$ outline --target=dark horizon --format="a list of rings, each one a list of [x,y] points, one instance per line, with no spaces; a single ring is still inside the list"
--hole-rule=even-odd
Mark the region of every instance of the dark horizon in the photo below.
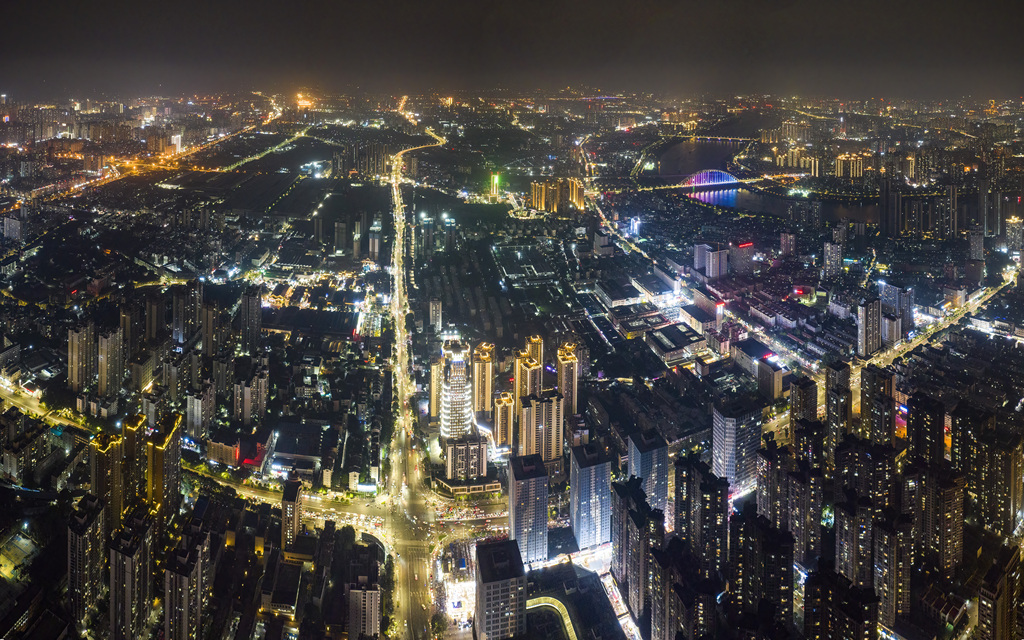
[[[334,92],[347,87],[397,93],[501,87],[524,89],[588,85],[611,91],[644,91],[675,95],[814,94],[856,99],[955,99],[965,96],[1000,99],[1024,95],[1024,77],[1019,68],[1024,46],[1016,31],[1024,14],[1022,4],[1001,0],[983,0],[968,8],[961,4],[863,2],[839,4],[808,0],[783,0],[769,4],[752,0],[701,3],[654,1],[631,4],[603,1],[488,3],[459,0],[411,4],[394,0],[349,4],[319,2],[295,7],[265,1],[226,0],[212,4],[192,0],[148,6],[113,0],[73,9],[55,0],[9,6],[6,63],[0,91],[21,100],[110,95],[175,95],[256,89],[288,91],[307,85]]]

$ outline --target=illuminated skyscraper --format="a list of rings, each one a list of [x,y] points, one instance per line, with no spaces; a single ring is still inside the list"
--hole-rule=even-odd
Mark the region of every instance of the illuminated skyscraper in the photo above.
[[[123,444],[123,437],[102,432],[91,441],[89,447],[91,492],[103,502],[104,516],[102,522],[101,541],[105,544],[113,533],[120,528],[122,515],[127,503],[125,499]]]
[[[668,448],[664,439],[656,430],[630,434],[627,444],[628,456],[628,474],[641,478],[648,503],[652,508],[666,512],[668,504]]]
[[[548,476],[544,462],[538,454],[509,458],[509,539],[518,542],[523,563],[542,562],[548,560]]]
[[[893,377],[891,372],[871,364],[861,370],[861,436],[878,444],[895,445],[895,401],[893,395]]]
[[[851,420],[852,404],[852,394],[850,386],[850,368],[848,363],[840,361],[829,364],[825,372],[826,394],[826,426],[824,442],[826,478],[831,478],[835,465],[835,448],[849,430]]]
[[[818,406],[818,387],[814,380],[804,375],[793,379],[790,386],[790,430],[794,431],[796,422],[801,419],[813,421],[817,420]]]
[[[523,397],[534,395],[539,397],[541,393],[542,379],[542,368],[540,361],[531,356],[530,351],[524,350],[517,352],[515,364],[513,397],[519,403]]]
[[[559,349],[557,355],[557,391],[562,394],[564,401],[563,413],[566,417],[574,415],[578,412],[578,385],[580,366],[576,353],[576,345],[572,343],[565,343]]]
[[[147,468],[147,501],[155,516],[155,533],[161,536],[172,519],[178,512],[181,500],[181,445],[183,416],[179,413],[173,413],[167,415],[161,422],[157,430],[150,434],[146,444]]]
[[[1024,247],[1024,220],[1017,216],[1013,216],[1006,221],[1006,242],[1008,251],[1012,254],[1021,252]]]
[[[571,527],[578,546],[581,550],[599,546],[610,541],[611,490],[610,486],[611,460],[594,444],[575,446],[571,449],[570,471],[570,498],[569,502]]]
[[[910,615],[910,581],[912,566],[913,527],[910,517],[901,515],[875,521],[873,537],[874,588],[879,600],[879,622],[891,629],[898,619],[904,619]]]
[[[300,481],[292,480],[285,483],[282,498],[282,512],[281,549],[290,549],[298,535],[301,523],[302,501],[302,485]]]
[[[146,505],[140,505],[135,508],[109,546],[110,578],[110,639],[115,640],[135,640],[148,636],[147,629],[153,601],[153,567],[152,556],[154,540],[153,522]]]
[[[436,418],[440,415],[441,397],[441,392],[443,387],[444,359],[440,357],[435,357],[430,364],[429,414],[431,418]]]
[[[564,442],[564,416],[562,415],[563,397],[555,391],[549,390],[538,396],[522,397],[519,426],[519,442],[520,456],[539,454],[547,466],[549,475],[559,475],[564,471],[562,457]]]
[[[861,301],[857,308],[857,328],[858,332],[857,355],[862,358],[866,358],[879,350],[881,346],[881,304],[878,298],[872,298]]]
[[[175,289],[172,299],[172,339],[179,344],[183,344],[189,340],[198,328],[199,324],[200,307],[202,302],[203,290],[201,281],[195,280],[187,285],[183,285]]]
[[[239,312],[240,316],[241,337],[243,350],[250,353],[256,352],[261,342],[262,334],[262,290],[260,285],[252,285],[246,289],[241,299]]]
[[[742,492],[752,489],[756,486],[756,453],[760,446],[762,433],[762,406],[751,398],[736,398],[715,403],[712,416],[712,470],[716,476],[727,479],[734,492]]]
[[[503,393],[494,401],[494,419],[493,436],[495,445],[499,447],[511,447],[513,443],[514,416],[517,403],[513,399],[511,394],[507,393]]]
[[[442,351],[443,359],[442,385],[440,400],[440,434],[442,438],[460,438],[468,432],[473,424],[472,391],[468,375],[469,353],[468,346],[456,340],[445,341]]]
[[[1014,640],[1018,639],[1018,615],[1021,592],[1020,548],[1016,545],[1001,547],[991,567],[984,573],[979,592],[977,632],[975,637],[981,640]]]
[[[945,458],[945,407],[942,402],[926,394],[918,392],[914,394],[908,399],[907,406],[908,413],[907,424],[907,434],[909,442],[909,455],[920,458],[927,464],[937,465],[943,462]]]
[[[429,324],[435,334],[440,334],[443,325],[442,320],[442,301],[437,298],[432,298],[429,302]]]
[[[204,558],[201,546],[194,542],[190,545],[182,545],[172,551],[166,563],[164,573],[164,639],[169,640],[199,640],[202,629],[202,617],[203,603],[206,595],[204,587]]]
[[[827,242],[824,243],[823,264],[823,277],[827,280],[832,280],[838,278],[842,273],[842,244]]]
[[[78,393],[84,391],[92,382],[96,372],[96,348],[93,323],[81,324],[68,330],[68,385],[71,391]]]
[[[103,576],[105,564],[107,538],[104,537],[104,517],[105,505],[103,500],[92,494],[86,494],[80,500],[71,516],[68,528],[67,555],[68,583],[68,610],[74,620],[82,624],[94,613],[103,587]]]
[[[476,544],[476,603],[474,621],[475,636],[481,640],[504,640],[522,636],[526,630],[526,611],[527,591],[524,559],[521,553],[522,545],[512,540]]]
[[[526,349],[531,357],[542,366],[544,362],[544,348],[543,339],[538,335],[528,337],[526,344]]]
[[[125,367],[123,357],[122,332],[119,326],[117,329],[109,330],[99,334],[97,342],[97,392],[100,397],[115,397],[120,390],[125,374]]]
[[[473,388],[472,392],[473,398],[473,412],[477,414],[484,414],[489,418],[492,410],[493,398],[494,363],[493,359],[494,353],[494,345],[490,343],[480,343],[473,352]]]

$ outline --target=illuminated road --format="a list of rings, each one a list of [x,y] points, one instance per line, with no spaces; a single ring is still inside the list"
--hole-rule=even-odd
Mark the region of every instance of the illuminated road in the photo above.
[[[431,637],[429,627],[433,601],[430,526],[434,521],[434,509],[429,501],[430,491],[425,485],[418,452],[412,450],[413,421],[409,401],[415,390],[411,373],[412,364],[409,351],[410,338],[407,331],[406,319],[410,311],[406,288],[406,267],[405,263],[407,218],[402,196],[402,156],[411,151],[441,145],[445,140],[428,129],[427,133],[435,139],[435,143],[401,151],[393,156],[391,177],[394,223],[391,272],[393,281],[391,309],[395,330],[394,368],[396,389],[399,400],[399,413],[396,417],[389,458],[392,464],[387,480],[386,494],[391,505],[385,520],[385,529],[395,542],[395,605],[396,637],[422,639]]]

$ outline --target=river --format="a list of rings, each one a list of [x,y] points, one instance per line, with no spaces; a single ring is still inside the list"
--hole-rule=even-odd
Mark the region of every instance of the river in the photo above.
[[[689,140],[674,144],[659,157],[659,176],[668,181],[681,181],[690,175],[706,169],[724,170],[729,159],[742,147],[742,143],[693,141]],[[802,198],[787,198],[741,188],[692,193],[690,197],[711,204],[786,217],[791,204]],[[835,221],[846,218],[856,222],[875,222],[878,218],[878,207],[876,203],[860,204],[824,200],[822,204],[822,216],[825,221]]]

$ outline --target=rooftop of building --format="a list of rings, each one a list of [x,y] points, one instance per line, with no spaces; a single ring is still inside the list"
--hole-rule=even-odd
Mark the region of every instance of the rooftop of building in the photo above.
[[[478,544],[476,549],[477,557],[477,567],[483,584],[507,580],[519,577],[525,577],[525,571],[518,543],[512,540],[505,540],[483,544]]]

